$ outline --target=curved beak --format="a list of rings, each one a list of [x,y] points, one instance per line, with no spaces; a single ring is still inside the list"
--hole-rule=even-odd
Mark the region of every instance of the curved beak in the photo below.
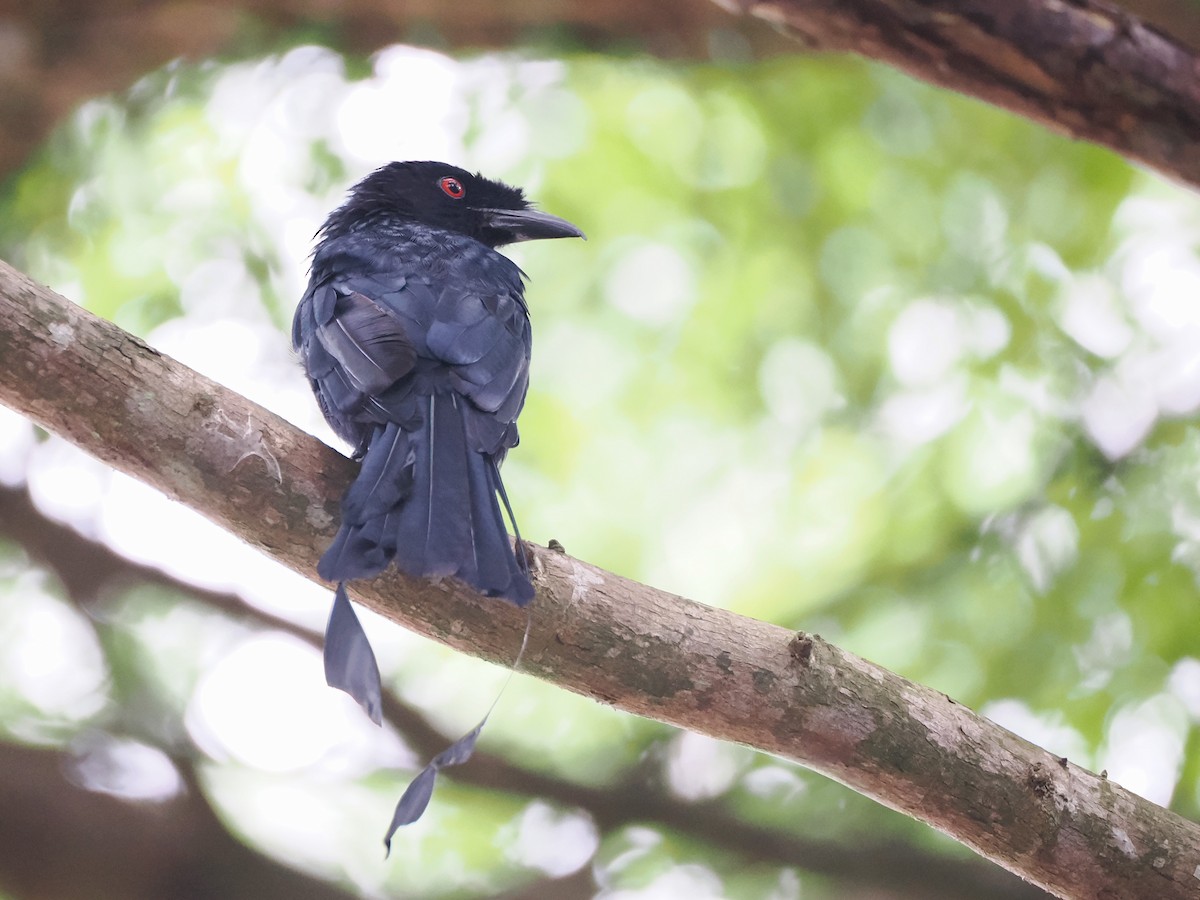
[[[575,237],[587,240],[583,232],[567,220],[547,213],[532,209],[517,210],[507,209],[481,209],[486,221],[486,230],[494,246],[530,240]]]

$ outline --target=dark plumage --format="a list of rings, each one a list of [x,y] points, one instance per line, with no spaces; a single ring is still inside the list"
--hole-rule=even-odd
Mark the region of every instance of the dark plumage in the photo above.
[[[397,162],[378,169],[355,186],[345,204],[331,214],[320,231],[308,287],[295,313],[292,339],[326,419],[362,461],[361,471],[343,499],[341,530],[317,566],[322,578],[339,583],[339,596],[326,636],[326,672],[330,683],[349,691],[378,720],[378,673],[340,583],[377,574],[393,561],[410,576],[457,577],[485,594],[523,605],[534,597],[525,565],[512,552],[498,498],[507,503],[498,468],[518,439],[516,420],[527,392],[531,334],[520,269],[494,248],[514,241],[583,235],[567,221],[531,209],[520,190],[440,162]]]

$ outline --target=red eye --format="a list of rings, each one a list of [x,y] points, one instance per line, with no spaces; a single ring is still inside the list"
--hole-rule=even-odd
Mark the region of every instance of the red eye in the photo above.
[[[462,199],[465,195],[465,189],[461,182],[452,176],[447,176],[440,179],[438,183],[443,192],[453,199]]]

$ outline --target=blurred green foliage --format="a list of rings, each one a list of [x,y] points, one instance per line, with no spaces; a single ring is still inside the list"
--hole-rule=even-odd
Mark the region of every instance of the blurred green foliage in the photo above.
[[[486,173],[525,184],[540,205],[581,225],[589,243],[520,247],[536,330],[533,384],[506,476],[526,538],[559,538],[573,555],[708,603],[811,631],[996,717],[999,721],[1192,817],[1200,816],[1200,602],[1199,314],[1186,309],[1200,280],[1200,208],[1193,197],[1141,174],[1105,151],[1064,139],[990,108],[855,61],[798,58],[722,67],[580,57],[559,65],[494,58],[463,63],[447,91],[449,146]],[[0,229],[4,256],[101,314],[152,339],[168,323],[240,316],[279,328],[267,356],[286,357],[286,325],[303,279],[302,241],[370,161],[352,151],[351,94],[372,89],[377,116],[417,115],[390,107],[403,57],[361,83],[346,80],[332,54],[300,51],[253,66],[178,68],[148,78],[127,97],[88,104],[8,189]],[[522,680],[493,719],[484,743],[523,764],[591,784],[615,783],[648,760],[666,769],[673,732]],[[730,747],[730,776],[711,790],[744,818],[802,836],[850,842],[884,835],[953,853],[944,840],[820,778]],[[466,895],[513,883],[521,869],[495,836],[525,803],[449,785],[438,790],[432,827],[399,848],[387,887],[424,894]],[[163,654],[164,629],[137,627],[179,601],[131,594],[103,631],[109,704],[74,721],[102,721],[153,680],[156,703],[182,712],[206,658],[184,640]],[[726,896],[791,896],[796,873],[740,871],[719,853],[669,834],[629,828],[603,836],[593,864],[604,887],[639,888],[676,866],[699,865]],[[500,674],[413,639],[389,671],[401,694],[450,733],[469,725]],[[246,839],[288,858],[288,843],[228,798],[287,788],[285,779],[215,762],[205,781]],[[237,296],[195,274],[216,258],[238,268]],[[402,779],[365,779],[381,823]],[[318,101],[290,80],[321,72]],[[304,394],[300,373],[282,368],[283,390]],[[358,878],[333,854],[317,870]],[[446,683],[431,701],[416,686],[434,677]],[[240,113],[212,99],[242,90]],[[4,688],[5,723],[23,701]],[[285,240],[285,217],[307,225]]]

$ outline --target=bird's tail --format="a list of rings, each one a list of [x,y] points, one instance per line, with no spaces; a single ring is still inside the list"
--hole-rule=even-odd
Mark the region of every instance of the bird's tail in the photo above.
[[[420,425],[408,431],[391,422],[378,430],[369,445],[359,475],[343,499],[341,528],[317,567],[325,579],[338,582],[374,576],[394,559],[401,570],[415,577],[457,577],[485,594],[524,606],[535,594],[524,563],[518,561],[509,540],[499,500],[508,505],[495,457],[471,446],[466,418],[473,412],[457,394],[440,394],[420,398]]]

